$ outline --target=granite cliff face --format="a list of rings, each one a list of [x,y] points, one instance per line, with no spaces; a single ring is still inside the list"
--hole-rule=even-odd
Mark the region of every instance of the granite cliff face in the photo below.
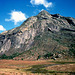
[[[44,10],[40,12],[37,16],[33,16],[29,18],[25,21],[24,21],[22,25],[18,27],[8,31],[6,31],[0,34],[0,55],[3,55],[4,54],[8,56],[13,55],[15,53],[21,53],[25,52],[24,53],[23,55],[26,55],[25,57],[23,56],[25,58],[30,57],[30,58],[34,58],[36,56],[35,60],[39,55],[43,56],[50,52],[51,53],[58,55],[57,54],[59,53],[63,55],[64,54],[65,56],[65,54],[69,56],[68,52],[69,53],[71,53],[71,56],[74,56],[75,44],[75,19],[71,17],[65,17],[58,14],[50,14],[46,11]],[[31,51],[32,53],[28,55],[27,57],[26,53],[27,51]]]

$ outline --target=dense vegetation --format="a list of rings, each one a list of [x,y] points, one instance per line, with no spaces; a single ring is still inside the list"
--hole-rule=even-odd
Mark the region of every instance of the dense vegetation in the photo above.
[[[23,53],[16,53],[10,56],[8,56],[4,54],[0,57],[0,59],[13,59],[13,58],[18,56],[22,54]]]

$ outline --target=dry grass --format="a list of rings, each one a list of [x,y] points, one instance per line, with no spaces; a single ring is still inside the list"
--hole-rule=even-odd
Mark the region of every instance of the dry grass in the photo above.
[[[67,73],[50,73],[50,72],[48,73],[44,73],[45,70],[49,70],[62,71],[75,72],[75,64],[68,64],[64,65],[66,64],[62,65],[57,65],[53,66],[55,65],[51,66],[50,65],[54,64],[58,64],[54,62],[56,61],[52,62],[54,60],[43,60],[33,61],[29,61],[15,60],[0,60],[0,75],[67,75]],[[33,71],[26,71],[29,69],[33,69],[34,71],[34,68],[37,69],[37,72],[39,67],[40,68],[39,71],[43,71],[43,73],[39,72],[40,73],[36,72],[36,73],[31,72]],[[41,67],[44,66],[46,67]],[[49,66],[46,66],[47,65]]]
[[[61,65],[49,66],[45,69],[49,70],[59,71],[70,72],[75,72],[75,64],[64,64],[66,65]]]

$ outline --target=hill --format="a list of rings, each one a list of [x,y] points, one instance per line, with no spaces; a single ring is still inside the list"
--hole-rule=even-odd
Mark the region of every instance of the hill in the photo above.
[[[0,34],[0,58],[3,59],[23,59],[21,60],[25,59],[32,60],[40,59],[44,59],[53,58],[51,59],[60,58],[68,58],[73,57],[74,59],[75,55],[75,19],[71,17],[65,17],[58,14],[50,14],[46,11],[45,10],[41,11],[38,15],[34,16],[33,16],[29,18],[25,21],[24,21],[22,25],[18,27],[4,32]]]

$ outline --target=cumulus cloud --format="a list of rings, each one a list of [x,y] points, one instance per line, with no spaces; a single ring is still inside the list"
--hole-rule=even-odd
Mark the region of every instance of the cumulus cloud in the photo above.
[[[0,27],[0,31],[5,31],[6,30],[1,24]]]
[[[13,12],[12,10],[10,14],[9,12],[10,18],[11,19],[5,19],[5,21],[10,21],[14,22],[15,26],[18,22],[22,22],[27,19],[27,18],[26,14],[21,12],[22,11],[17,11],[13,10]]]
[[[52,2],[48,2],[47,0],[32,0],[29,2],[33,5],[42,5],[47,8],[52,6]]]

